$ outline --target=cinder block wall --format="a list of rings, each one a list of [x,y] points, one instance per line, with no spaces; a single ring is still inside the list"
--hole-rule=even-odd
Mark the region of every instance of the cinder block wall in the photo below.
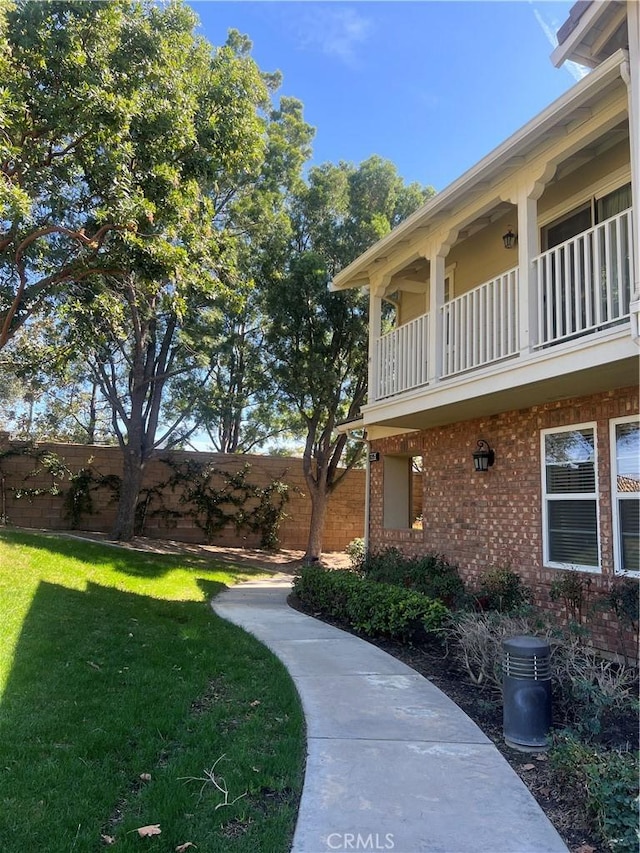
[[[247,479],[252,484],[265,486],[277,478],[289,485],[290,499],[286,507],[287,516],[280,527],[280,547],[286,549],[302,549],[306,547],[311,514],[311,502],[304,479],[301,459],[294,458],[173,451],[169,454],[163,451],[146,465],[143,486],[147,488],[165,482],[173,472],[161,459],[168,454],[178,463],[191,459],[205,463],[210,462],[219,470],[235,472],[248,463],[251,467]],[[3,502],[0,512],[14,526],[51,529],[68,529],[71,523],[65,515],[63,495],[41,494],[34,498],[16,497],[15,489],[50,487],[53,481],[51,476],[33,456],[7,454],[7,450],[19,450],[28,446],[19,442],[9,442],[6,434],[0,434],[0,494]],[[330,498],[323,543],[324,551],[342,551],[353,539],[364,535],[365,471],[355,470],[348,473]],[[59,456],[73,473],[89,467],[100,476],[122,475],[122,457],[119,447],[43,443],[37,445],[38,452],[49,451]],[[204,534],[179,501],[179,493],[166,488],[163,492],[164,506],[181,514],[174,520],[152,515],[159,504],[157,500],[150,505],[145,525],[145,535],[152,538],[169,538],[184,542],[203,543]],[[109,532],[115,519],[116,507],[110,489],[100,488],[92,492],[93,513],[82,518],[78,529]],[[239,539],[233,526],[222,530],[215,543],[222,545],[256,547],[260,541],[260,533],[248,533]],[[68,479],[59,482],[62,493],[69,488]]]
[[[603,595],[614,576],[611,507],[610,450],[609,420],[635,414],[639,411],[638,388],[629,388],[586,397],[562,401],[389,438],[372,443],[372,449],[380,452],[380,461],[371,464],[370,547],[375,550],[394,545],[408,555],[439,553],[458,565],[464,578],[472,582],[488,568],[510,566],[536,594],[536,601],[548,609],[555,607],[549,597],[550,584],[563,570],[544,568],[542,549],[542,501],[540,429],[597,421],[598,477],[600,496],[600,533],[602,572],[583,574],[590,579],[593,596]],[[423,480],[423,530],[393,530],[383,528],[383,488],[384,454],[423,454],[425,474]],[[611,612],[591,615],[590,624],[596,645],[615,650],[618,643],[616,620]],[[483,474],[473,472],[472,455],[479,437],[486,439],[497,455],[495,465]]]

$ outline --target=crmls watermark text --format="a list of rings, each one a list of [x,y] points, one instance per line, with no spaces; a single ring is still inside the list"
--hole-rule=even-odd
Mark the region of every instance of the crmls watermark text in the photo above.
[[[346,832],[344,833],[331,833],[327,838],[327,846],[329,850],[342,851],[352,850],[355,851],[376,851],[393,850],[395,846],[393,834],[389,833],[384,834],[374,833],[365,834]]]

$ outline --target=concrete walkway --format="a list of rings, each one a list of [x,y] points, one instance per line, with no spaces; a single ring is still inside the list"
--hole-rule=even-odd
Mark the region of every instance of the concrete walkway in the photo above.
[[[449,698],[414,670],[371,644],[292,609],[286,603],[292,578],[280,575],[267,580],[253,581],[228,589],[213,600],[214,612],[250,632],[278,656],[293,678],[302,701],[307,727],[307,765],[292,853],[323,853],[327,851],[384,850],[406,853],[567,853],[567,848],[522,781],[483,732]]]

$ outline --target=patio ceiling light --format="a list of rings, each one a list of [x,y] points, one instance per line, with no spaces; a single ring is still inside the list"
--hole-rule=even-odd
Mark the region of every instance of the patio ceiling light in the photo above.
[[[508,230],[502,237],[505,249],[510,249],[514,247],[517,240],[517,235],[512,231],[511,226],[508,226]]]
[[[472,453],[475,472],[485,472],[495,463],[495,454],[488,444],[485,440],[480,439],[477,443],[478,449]]]

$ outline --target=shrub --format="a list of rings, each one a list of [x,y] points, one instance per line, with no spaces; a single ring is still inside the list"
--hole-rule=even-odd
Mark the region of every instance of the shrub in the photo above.
[[[346,622],[355,629],[373,636],[386,636],[398,639],[408,639],[420,631],[434,632],[440,628],[448,612],[441,602],[432,600],[421,594],[392,585],[367,580],[349,571],[329,571],[316,567],[307,567],[294,579],[293,590],[302,602],[322,614]]]
[[[362,565],[365,559],[366,554],[365,549],[365,542],[364,538],[356,538],[348,544],[345,550],[351,561],[351,568],[356,571],[360,571]]]
[[[589,605],[592,581],[591,577],[582,574],[574,569],[562,570],[561,575],[552,581],[549,592],[550,599],[554,602],[561,601],[563,605],[566,624],[570,631],[580,635],[584,632],[584,625]]]
[[[452,643],[454,653],[463,666],[472,682],[478,686],[488,684],[501,690],[502,684],[502,640],[507,637],[535,633],[537,627],[531,618],[510,616],[496,612],[461,612],[453,615],[445,624],[443,629],[446,639]]]
[[[457,566],[450,563],[442,556],[430,554],[417,557],[407,557],[395,548],[389,548],[378,552],[365,555],[360,570],[364,576],[370,580],[394,585],[413,590],[434,599],[438,599],[449,607],[458,606],[465,598],[464,584],[459,574]]]
[[[616,751],[606,752],[580,742],[574,735],[564,732],[554,735],[549,755],[551,766],[563,781],[574,781],[578,783],[575,787],[583,791],[587,810],[593,818],[600,834],[612,850],[622,853],[635,853],[638,848],[638,820],[637,816],[638,798],[637,756],[633,753]]]
[[[573,729],[585,740],[591,740],[601,734],[608,712],[634,712],[636,700],[637,670],[622,663],[602,658],[592,649],[586,646],[573,634],[562,634],[551,638],[551,661],[553,680],[554,715],[567,726]]]
[[[519,611],[529,603],[532,597],[531,590],[523,585],[521,577],[508,567],[494,567],[483,573],[475,597],[478,607],[482,610],[492,610],[504,613],[513,613]]]

